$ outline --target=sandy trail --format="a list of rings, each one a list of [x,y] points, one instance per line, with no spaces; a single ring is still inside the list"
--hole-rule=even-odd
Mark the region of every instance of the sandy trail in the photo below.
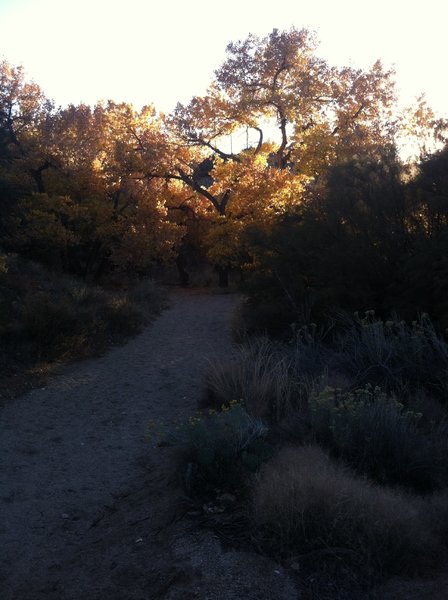
[[[202,390],[208,355],[225,357],[231,350],[229,323],[239,299],[236,295],[212,295],[190,292],[178,292],[171,295],[170,308],[139,336],[124,346],[112,350],[102,357],[66,367],[42,389],[35,390],[3,407],[0,426],[0,504],[1,513],[0,596],[3,600],[136,600],[199,598],[214,600],[232,598],[297,598],[290,582],[276,566],[262,559],[236,552],[224,552],[212,535],[194,535],[177,519],[179,491],[171,450],[152,449],[145,437],[145,429],[149,420],[168,420],[187,415],[194,411]]]

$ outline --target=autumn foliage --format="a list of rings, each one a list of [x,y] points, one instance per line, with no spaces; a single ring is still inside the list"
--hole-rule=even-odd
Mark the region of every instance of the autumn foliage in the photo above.
[[[444,122],[437,121],[423,99],[401,112],[397,110],[394,74],[377,62],[368,70],[332,66],[319,57],[316,36],[309,30],[273,31],[263,39],[253,35],[228,45],[226,58],[216,72],[205,95],[178,105],[171,115],[160,114],[151,104],[138,110],[126,103],[105,102],[92,106],[55,107],[36,83],[26,81],[23,70],[3,62],[0,66],[0,136],[1,244],[4,250],[32,257],[55,269],[98,280],[110,273],[147,274],[155,264],[177,263],[186,284],[186,266],[194,259],[208,262],[217,269],[221,285],[227,285],[230,270],[256,271],[264,260],[258,242],[263,237],[273,243],[275,232],[291,214],[306,221],[307,227],[322,226],[335,201],[334,174],[366,160],[379,165],[392,155],[399,170],[397,188],[402,184],[404,170],[397,157],[397,149],[405,140],[427,145],[443,138]],[[400,244],[414,228],[415,211],[401,216]],[[316,250],[301,247],[297,265]],[[342,202],[353,204],[356,185]],[[246,131],[246,144],[232,144]],[[313,278],[313,274],[299,272],[296,279]],[[368,186],[360,187],[359,195],[366,194]],[[426,234],[423,224],[420,228],[423,239]],[[271,265],[261,269],[273,273]]]

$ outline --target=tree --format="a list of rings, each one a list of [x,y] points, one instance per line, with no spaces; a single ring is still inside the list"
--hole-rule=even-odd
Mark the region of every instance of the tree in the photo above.
[[[247,291],[257,315],[254,326],[282,331],[293,322],[301,324],[310,320],[320,320],[331,307],[343,307],[347,310],[367,310],[373,308],[386,313],[397,308],[397,295],[403,293],[401,276],[403,264],[412,252],[412,233],[409,229],[409,218],[412,208],[402,176],[401,165],[394,153],[385,150],[381,159],[377,157],[363,156],[332,167],[329,172],[325,191],[318,189],[314,198],[278,220],[269,232],[262,232],[257,226],[247,231],[248,243],[253,247],[254,263],[248,276]]]
[[[164,184],[147,174],[146,169],[153,169],[167,147],[160,131],[160,120],[152,106],[136,111],[128,104],[110,103],[92,108],[82,105],[55,110],[36,84],[25,82],[23,70],[2,62],[0,74],[0,182],[8,201],[2,204],[3,239],[6,247],[39,258],[52,266],[72,271],[85,276],[98,278],[105,268],[138,271],[156,261],[169,259],[182,230],[169,219],[164,197]],[[161,137],[164,145],[160,148]]]
[[[408,183],[408,194],[412,201],[412,213],[408,216],[412,227],[414,247],[403,267],[404,288],[408,298],[412,298],[413,303],[439,320],[444,327],[448,326],[448,211],[448,144],[445,147],[434,154],[425,156],[420,163],[417,176]]]
[[[257,231],[268,239],[273,230],[288,221],[289,216],[306,215],[310,232],[312,219],[323,222],[318,213],[321,207],[328,220],[327,235],[343,232],[346,240],[364,236],[368,249],[369,228],[374,223],[377,249],[408,239],[409,222],[403,227],[403,215],[399,213],[403,196],[399,185],[393,195],[388,176],[392,174],[397,140],[406,130],[423,138],[429,130],[441,140],[446,134],[446,122],[435,118],[423,100],[404,116],[396,110],[393,73],[377,62],[368,70],[334,67],[318,56],[316,36],[310,31],[293,29],[286,31],[273,30],[267,37],[248,36],[245,40],[229,44],[226,58],[203,97],[195,97],[186,105],[179,104],[171,116],[161,115],[150,105],[137,112],[130,104],[109,102],[92,107],[81,105],[56,110],[36,84],[25,81],[22,69],[0,63],[0,188],[7,201],[1,206],[4,248],[39,253],[63,267],[88,277],[99,277],[104,270],[143,270],[152,262],[178,255],[178,267],[184,283],[188,280],[185,264],[189,254],[206,255],[218,271],[220,285],[227,285],[229,268],[257,263],[257,251],[246,231]],[[246,131],[246,145],[235,146],[228,140]],[[381,232],[393,225],[395,240]],[[432,201],[427,220],[437,219]],[[383,190],[377,183],[384,175],[389,183]],[[420,222],[416,211],[406,217]],[[379,192],[369,193],[369,185]]]
[[[331,67],[316,55],[316,39],[308,30],[292,30],[284,32],[274,31],[263,39],[252,35],[243,41],[229,44],[226,59],[204,97],[195,97],[187,106],[179,105],[166,122],[169,143],[172,148],[172,160],[164,174],[167,179],[180,181],[192,191],[188,204],[208,222],[210,232],[205,240],[209,256],[221,270],[221,283],[226,284],[228,267],[236,262],[236,248],[241,230],[255,222],[267,226],[293,206],[302,202],[308,190],[320,183],[331,165],[391,141],[394,133],[393,104],[395,98],[392,72],[386,72],[378,61],[370,71]],[[222,141],[234,132],[251,129],[258,136],[255,143],[237,151],[223,150]]]
[[[0,231],[3,236],[8,232],[9,213],[20,196],[36,191],[43,193],[42,175],[50,166],[49,159],[42,141],[49,128],[53,107],[51,102],[47,99],[38,85],[33,82],[26,81],[23,68],[11,66],[7,61],[1,61],[0,66],[0,188],[2,199],[0,207]]]

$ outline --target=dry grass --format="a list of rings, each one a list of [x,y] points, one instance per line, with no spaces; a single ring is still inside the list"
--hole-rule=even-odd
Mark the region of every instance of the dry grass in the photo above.
[[[428,525],[421,520],[422,501],[385,488],[381,488],[353,475],[350,471],[329,459],[319,447],[286,447],[264,467],[254,484],[253,493],[253,516],[254,534],[260,544],[271,553],[277,556],[316,554],[324,556],[343,557],[344,561],[371,571],[388,573],[418,570],[419,565],[435,556],[437,545]]]
[[[250,414],[254,416],[264,418],[268,417],[276,421],[291,412],[297,393],[296,385],[290,374],[291,363],[288,357],[279,354],[272,343],[266,338],[258,338],[237,347],[232,357],[225,363],[212,359],[206,381],[206,392],[203,404],[217,409],[233,400],[242,400]]]
[[[369,382],[379,386],[386,391],[402,393],[424,390],[445,400],[448,389],[446,376],[448,369],[448,345],[445,338],[438,333],[427,315],[422,315],[418,320],[408,324],[396,317],[386,321],[377,318],[372,311],[368,311],[363,318],[343,312],[336,314],[335,323],[340,332],[335,339],[332,361],[334,368],[346,374],[355,381],[357,386]]]
[[[163,293],[153,281],[146,281],[128,291],[121,289],[113,291],[89,285],[84,282],[65,275],[51,272],[38,264],[23,260],[15,256],[8,256],[8,272],[2,274],[0,294],[0,372],[13,368],[17,365],[32,367],[41,361],[65,361],[96,354],[114,343],[120,343],[140,330],[153,314],[158,313],[163,305]]]

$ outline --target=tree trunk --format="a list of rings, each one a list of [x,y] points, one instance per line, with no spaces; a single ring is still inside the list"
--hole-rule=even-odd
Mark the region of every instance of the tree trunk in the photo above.
[[[229,267],[224,267],[220,265],[216,265],[216,270],[218,274],[218,277],[219,287],[223,288],[227,288],[229,284]]]
[[[88,256],[84,270],[84,279],[89,281],[90,276],[95,270],[95,265],[100,256],[100,252],[102,244],[99,240],[95,240],[92,245]]]
[[[185,267],[187,266],[187,262],[184,256],[180,254],[179,254],[176,260],[177,269],[179,274],[180,284],[183,287],[188,287],[189,283],[189,274],[186,270]]]
[[[44,194],[46,192],[42,174],[46,170],[51,166],[51,165],[48,159],[45,163],[36,169],[30,169],[30,173],[37,187],[38,193]]]

